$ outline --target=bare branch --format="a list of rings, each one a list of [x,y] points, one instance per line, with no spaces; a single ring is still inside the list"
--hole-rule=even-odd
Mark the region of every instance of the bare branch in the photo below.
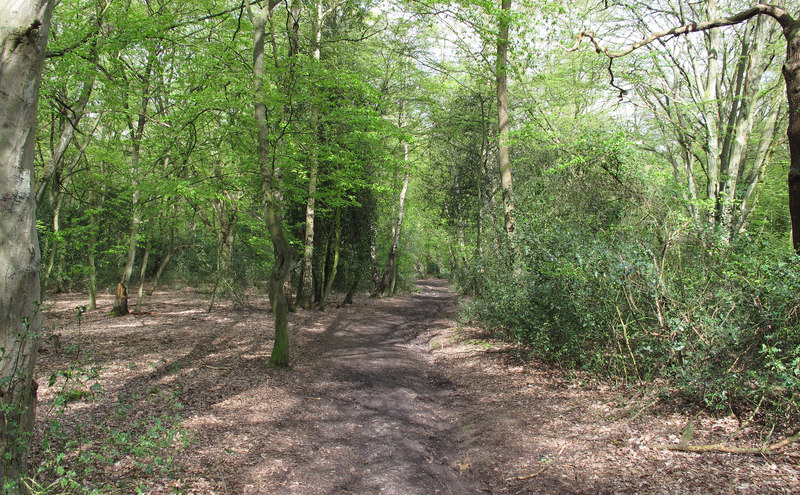
[[[566,51],[576,51],[580,46],[584,38],[588,38],[594,47],[596,52],[604,54],[610,58],[618,58],[629,54],[637,49],[650,44],[664,37],[677,36],[689,33],[709,30],[715,28],[739,24],[759,15],[767,15],[775,19],[785,31],[795,24],[795,20],[783,9],[777,6],[765,4],[758,4],[753,7],[729,17],[719,18],[703,22],[681,25],[665,31],[657,32],[619,51],[612,51],[598,42],[593,32],[584,31],[579,34],[574,46]]]

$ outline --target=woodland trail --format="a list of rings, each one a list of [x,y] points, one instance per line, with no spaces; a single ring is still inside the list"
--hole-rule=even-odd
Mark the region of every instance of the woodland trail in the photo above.
[[[279,435],[294,443],[293,454],[297,460],[289,470],[285,482],[286,491],[309,493],[464,494],[483,493],[482,487],[452,465],[457,461],[456,432],[457,418],[450,403],[449,394],[452,388],[443,372],[435,367],[425,340],[416,339],[417,333],[429,331],[438,317],[452,310],[452,298],[440,281],[424,281],[419,284],[420,293],[379,302],[365,311],[338,319],[304,347],[305,355],[294,373],[313,379],[298,385],[297,393],[304,398],[283,424]]]
[[[382,494],[741,493],[800,493],[800,455],[796,446],[781,455],[767,458],[715,454],[697,455],[653,449],[650,445],[676,441],[687,415],[662,409],[641,391],[613,388],[578,375],[570,379],[550,367],[516,359],[515,348],[469,327],[455,328],[455,297],[443,280],[422,280],[417,293],[378,300],[362,297],[352,305],[334,305],[324,312],[303,310],[291,316],[293,367],[286,370],[267,370],[272,316],[264,298],[253,298],[245,309],[226,303],[207,314],[204,296],[192,290],[160,291],[146,314],[109,319],[100,311],[87,313],[78,333],[72,311],[83,295],[61,296],[45,315],[48,333],[60,337],[45,339],[38,370],[40,411],[34,446],[48,421],[56,418],[69,432],[83,434],[83,452],[104,451],[106,456],[83,475],[82,483],[111,488],[101,493],[276,494]],[[93,399],[71,403],[61,415],[53,417],[52,400],[62,383],[48,384],[50,373],[69,367],[71,357],[62,350],[78,342],[91,353],[91,365],[99,367],[104,393]],[[146,440],[153,426],[176,422],[167,433],[167,444],[179,437],[189,439],[187,445],[163,445],[149,438],[145,454],[109,446],[108,431]],[[698,443],[726,440],[738,427],[734,418],[694,418]],[[757,442],[760,431],[752,427],[738,433],[734,443]],[[174,465],[150,470],[168,457]],[[43,459],[40,448],[33,452],[34,462]]]

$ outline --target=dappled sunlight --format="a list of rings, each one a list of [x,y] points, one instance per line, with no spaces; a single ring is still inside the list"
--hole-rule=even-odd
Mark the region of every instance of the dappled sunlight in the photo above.
[[[767,491],[798,485],[796,469],[784,460],[754,459],[721,454],[703,456],[701,472],[693,455],[660,450],[655,445],[678,442],[687,416],[669,410],[655,416],[659,403],[630,397],[632,390],[617,388],[582,374],[572,379],[540,363],[519,361],[516,346],[454,322],[453,297],[437,282],[427,281],[420,293],[387,299],[361,299],[361,304],[298,312],[291,315],[294,350],[291,369],[268,370],[272,316],[265,303],[243,309],[221,306],[211,314],[202,312],[202,302],[173,296],[174,309],[162,302],[158,315],[135,315],[113,319],[91,315],[82,322],[81,335],[86,365],[98,366],[102,392],[75,396],[58,418],[64,425],[85,424],[83,432],[101,443],[104,433],[97,425],[107,422],[106,431],[124,433],[126,428],[164,428],[163,438],[187,438],[185,447],[162,440],[159,449],[181,465],[180,486],[198,493],[435,493],[609,493],[675,493],[722,490],[730,492]],[[57,304],[46,315],[59,330],[60,348],[48,343],[40,359],[40,411],[53,410],[52,402],[67,381],[59,376],[51,387],[46,376],[73,358],[62,351],[78,340],[69,305]],[[696,442],[713,443],[735,434],[741,443],[759,438],[753,425],[741,429],[733,417],[715,419],[700,415],[695,418]],[[93,474],[95,480],[138,472],[133,459],[122,455],[114,465]],[[78,385],[73,379],[67,385],[91,392],[92,379]]]

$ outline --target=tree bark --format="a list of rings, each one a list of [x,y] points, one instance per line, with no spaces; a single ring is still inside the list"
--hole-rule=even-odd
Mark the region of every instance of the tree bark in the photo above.
[[[800,255],[800,23],[795,21],[788,27],[783,28],[787,43],[787,50],[785,62],[782,70],[785,80],[787,94],[789,117],[789,124],[787,130],[787,135],[790,151],[790,169],[788,175],[789,203],[791,219],[793,246],[796,252]]]
[[[732,227],[732,231],[734,235],[740,234],[745,227],[747,220],[757,201],[758,195],[752,197],[758,183],[762,180],[774,143],[774,137],[777,119],[781,106],[779,101],[775,101],[767,119],[758,150],[753,161],[753,165],[744,183],[747,187],[741,198],[741,204],[739,208],[737,217]]]
[[[196,244],[191,244],[174,246],[170,240],[170,247],[165,257],[160,263],[152,282],[152,285],[150,289],[147,293],[148,296],[151,296],[157,288],[164,271],[166,267],[176,253],[180,250],[193,247],[200,247]]]
[[[288,303],[283,287],[294,262],[293,252],[284,233],[280,210],[281,203],[275,169],[275,155],[271,153],[270,130],[267,118],[266,95],[264,84],[265,73],[264,60],[264,53],[266,34],[266,26],[270,16],[270,12],[274,4],[270,3],[255,12],[248,6],[251,19],[254,26],[253,64],[254,86],[254,107],[256,124],[258,128],[257,145],[266,224],[273,244],[274,260],[270,283],[270,301],[274,315],[275,339],[268,366],[281,368],[289,366],[289,348]]]
[[[319,160],[319,111],[317,101],[317,90],[315,84],[312,89],[311,104],[311,147],[309,159],[308,188],[303,256],[300,280],[296,297],[297,306],[307,309],[311,306],[313,278],[313,266],[315,207],[315,199]],[[314,19],[313,58],[314,63],[319,63],[321,58],[321,43],[323,16],[322,1],[318,0],[316,7]]]
[[[59,190],[55,194],[53,210],[53,218],[52,222],[53,230],[51,241],[46,247],[49,248],[49,252],[48,259],[44,273],[40,275],[40,301],[44,300],[52,272],[55,262],[57,252],[59,247],[60,227],[60,214],[63,198],[63,193]]]
[[[331,246],[332,252],[331,262],[328,270],[325,276],[325,282],[321,298],[319,304],[319,309],[324,311],[327,300],[331,293],[334,281],[337,274],[340,251],[341,223],[341,209],[337,208],[335,212],[334,227],[334,233]]]
[[[508,138],[509,130],[508,101],[507,68],[508,40],[511,9],[511,0],[501,0],[501,11],[499,17],[499,35],[497,49],[496,73],[498,120],[498,158],[502,191],[505,230],[509,240],[514,239],[516,228],[514,209],[512,179]]]
[[[20,475],[26,468],[35,412],[37,386],[33,376],[41,329],[39,271],[40,255],[35,222],[35,202],[33,178],[36,119],[41,73],[45,55],[53,3],[49,0],[21,2],[0,0],[0,113],[3,121],[0,127],[0,349],[0,478],[4,493],[15,495],[21,492]]]
[[[405,168],[404,179],[399,198],[398,204],[397,219],[394,228],[394,233],[391,246],[387,258],[386,264],[376,290],[376,295],[381,297],[386,294],[389,284],[391,275],[395,267],[404,213],[404,204],[410,177],[410,167],[408,158],[408,143],[404,143],[404,154]]]
[[[95,254],[97,242],[98,225],[97,224],[97,215],[95,211],[94,196],[94,192],[90,191],[89,196],[90,200],[89,224],[88,257],[89,279],[89,301],[88,310],[96,310],[96,263]]]
[[[720,154],[720,147],[718,130],[719,124],[719,107],[717,89],[719,73],[719,57],[721,53],[721,45],[719,28],[712,28],[707,33],[709,58],[706,72],[707,76],[704,92],[704,99],[703,104],[704,112],[703,119],[708,136],[707,175],[706,192],[712,206],[708,211],[706,218],[708,224],[713,224],[715,217],[716,205],[719,192]],[[687,153],[686,164],[690,190],[690,194],[696,191],[692,166],[693,158],[691,153]],[[707,5],[707,13],[710,19],[716,18],[718,14],[718,8],[716,0],[708,0]],[[693,217],[698,219],[695,193],[691,205]]]
[[[149,242],[145,249],[142,259],[139,278],[137,294],[135,311],[137,312],[141,311],[141,309],[144,292],[145,277],[150,255],[151,249]]]
[[[722,188],[723,194],[720,222],[726,241],[736,234],[734,220],[737,210],[741,205],[737,197],[737,185],[739,181],[755,118],[756,104],[756,99],[759,93],[760,81],[767,67],[763,51],[767,36],[766,20],[759,17],[756,21],[752,45],[749,49],[746,64],[747,70],[744,79],[735,127],[733,131],[729,154],[726,155],[726,179]]]

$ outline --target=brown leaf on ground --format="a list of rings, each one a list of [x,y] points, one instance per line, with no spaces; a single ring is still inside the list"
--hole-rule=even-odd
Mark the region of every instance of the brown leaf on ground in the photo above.
[[[33,460],[42,464],[41,438],[51,419],[57,419],[64,431],[84,439],[67,453],[65,462],[73,462],[81,452],[103,453],[80,481],[86,486],[104,486],[115,492],[174,493],[221,494],[327,494],[710,493],[800,493],[797,445],[769,458],[710,453],[701,455],[652,449],[649,444],[677,442],[688,418],[660,411],[652,397],[639,396],[624,405],[619,400],[628,393],[603,384],[580,385],[549,367],[515,360],[511,345],[487,338],[476,329],[456,327],[455,297],[442,280],[423,280],[419,293],[378,300],[361,297],[355,304],[291,314],[293,368],[269,371],[266,366],[272,343],[272,318],[266,298],[253,298],[245,309],[222,303],[210,314],[202,294],[189,290],[159,291],[150,300],[146,314],[107,319],[104,309],[85,314],[78,333],[72,308],[84,302],[80,295],[60,295],[45,316],[46,335],[60,335],[44,341],[39,363],[39,413]],[[60,415],[52,402],[64,384],[63,376],[48,384],[51,374],[68,368],[73,355],[64,351],[79,342],[99,368],[103,393],[70,402]],[[737,422],[700,416],[694,420],[696,442],[712,443],[726,438],[737,429]],[[171,417],[177,424],[165,440],[147,436],[154,424],[166,431]],[[757,429],[742,431],[736,442],[757,442]],[[110,440],[109,432],[132,434],[136,441]],[[40,482],[53,482],[54,476],[43,473]],[[110,308],[111,298],[100,301]]]

